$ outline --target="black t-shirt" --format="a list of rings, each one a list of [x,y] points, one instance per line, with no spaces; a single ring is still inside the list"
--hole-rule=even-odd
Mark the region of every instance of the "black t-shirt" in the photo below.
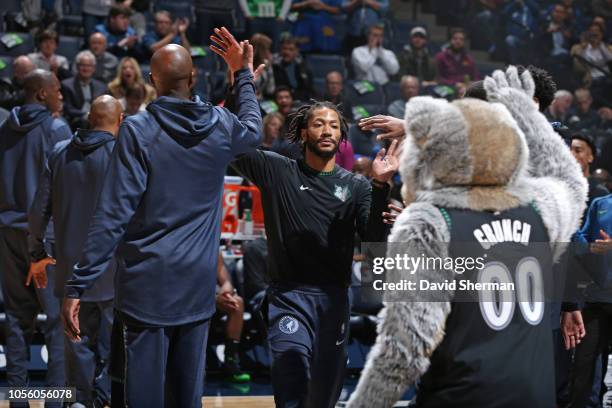
[[[381,214],[385,209],[388,189],[373,188],[364,177],[353,174],[336,165],[333,171],[328,173],[318,172],[310,168],[301,160],[293,160],[272,152],[259,150],[240,157],[232,165],[237,171],[252,181],[261,191],[269,253],[269,268],[270,278],[273,283],[292,283],[322,286],[348,286],[350,282],[354,237],[356,230],[364,241],[381,241],[384,237],[385,229]]]
[[[524,206],[499,213],[464,210],[444,210],[451,232],[450,257],[466,256],[477,257],[486,255],[483,268],[457,275],[456,280],[468,279],[473,282],[512,281],[516,286],[511,298],[502,298],[507,302],[498,304],[500,297],[481,297],[485,292],[474,292],[474,300],[466,301],[456,290],[451,312],[447,318],[444,338],[431,357],[431,366],[423,377],[418,395],[417,404],[419,408],[449,407],[526,408],[553,408],[555,404],[553,348],[548,306],[546,302],[522,302],[518,299],[534,299],[535,287],[524,283],[535,281],[532,274],[528,280],[522,279],[532,273],[542,278],[545,283],[550,279],[552,260],[548,234],[535,208]],[[500,242],[486,249],[476,240],[485,236],[498,238]],[[526,246],[517,239],[531,244]],[[482,299],[498,299],[487,302]],[[520,278],[524,285],[518,284]]]

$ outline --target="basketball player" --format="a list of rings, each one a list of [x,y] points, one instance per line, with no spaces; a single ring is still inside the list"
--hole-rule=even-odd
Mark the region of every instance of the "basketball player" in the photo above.
[[[397,169],[396,141],[391,146],[387,154],[382,148],[373,164],[373,179],[371,185],[364,177],[355,175],[336,165],[335,156],[340,142],[347,138],[347,126],[336,106],[328,102],[317,102],[300,108],[293,116],[289,128],[289,138],[303,149],[304,159],[293,160],[272,152],[260,150],[244,155],[231,165],[261,189],[266,232],[268,238],[270,287],[267,294],[268,310],[268,338],[272,356],[272,380],[276,406],[280,408],[299,407],[333,408],[340,394],[346,360],[346,342],[348,335],[349,306],[348,289],[350,282],[354,235],[357,230],[364,241],[383,240],[385,230],[381,215],[386,206],[390,179]],[[222,51],[225,44],[219,44]]]
[[[534,83],[528,70],[519,76],[514,66],[505,72],[497,71],[484,83],[490,103],[474,99],[449,102],[424,97],[412,98],[406,109],[407,136],[401,167],[404,200],[411,203],[397,219],[389,240],[397,245],[395,253],[436,258],[457,257],[460,243],[470,243],[471,257],[514,251],[531,255],[522,259],[508,258],[506,263],[485,263],[484,267],[460,275],[453,269],[417,269],[416,276],[438,284],[459,280],[516,282],[516,290],[504,295],[503,301],[459,301],[463,294],[444,286],[433,294],[435,301],[429,302],[422,292],[387,293],[377,340],[369,355],[358,385],[347,407],[391,407],[420,376],[416,407],[555,407],[553,350],[546,302],[528,300],[518,279],[526,275],[533,280],[541,277],[542,267],[561,254],[557,243],[567,242],[578,226],[586,198],[587,185],[567,146],[554,132],[533,100]],[[507,222],[515,228],[514,233],[490,233]],[[532,247],[533,242],[551,243]]]
[[[60,299],[64,297],[64,285],[72,275],[72,267],[77,262],[87,236],[87,228],[94,212],[123,115],[121,103],[111,96],[105,94],[95,99],[91,106],[89,116],[90,130],[79,129],[72,140],[58,143],[50,155],[42,175],[38,190],[29,213],[31,269],[34,280],[46,287],[45,261],[52,258],[44,249],[43,240],[49,219],[53,216],[57,265],[54,295]],[[110,350],[110,337],[113,313],[112,303],[114,294],[113,281],[116,262],[111,262],[108,269],[96,283],[82,295],[78,319],[81,330],[81,341],[73,342],[65,338],[66,378],[68,385],[76,387],[76,401],[87,407],[110,404],[110,380],[108,376],[108,365],[109,355],[99,353]]]
[[[25,104],[12,110],[11,115],[0,128],[0,272],[6,317],[5,328],[5,353],[7,361],[7,382],[10,387],[23,387],[29,384],[27,371],[30,343],[36,317],[41,310],[48,316],[43,326],[49,357],[47,367],[46,386],[65,386],[64,371],[63,335],[60,317],[60,304],[53,294],[52,286],[45,288],[34,282],[29,274],[30,258],[28,250],[28,233],[27,212],[33,201],[41,173],[48,155],[56,143],[73,137],[69,127],[62,119],[55,119],[52,114],[61,110],[62,100],[59,80],[50,72],[37,69],[25,76]],[[49,273],[54,276],[53,268],[50,264]],[[46,243],[52,246],[52,239]],[[45,265],[53,263],[49,259]],[[10,406],[19,406],[15,402]]]
[[[262,123],[249,62],[252,46],[238,43],[226,28],[218,31],[228,45],[223,58],[235,77],[238,90],[238,117],[226,110],[191,98],[191,88],[194,82],[192,61],[189,52],[179,45],[168,45],[155,52],[151,61],[151,81],[160,96],[147,107],[147,111],[126,118],[122,124],[82,255],[67,286],[62,314],[66,322],[66,329],[72,339],[79,340],[81,335],[78,317],[80,298],[104,272],[116,252],[115,305],[111,357],[112,388],[112,406],[161,407],[172,404],[181,407],[200,407],[205,364],[205,348],[210,318],[215,310],[216,275],[221,221],[221,199],[226,166],[235,156],[255,149],[260,144]]]

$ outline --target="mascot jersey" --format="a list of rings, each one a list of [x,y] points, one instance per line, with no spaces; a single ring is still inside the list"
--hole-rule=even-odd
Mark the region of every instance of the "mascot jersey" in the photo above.
[[[501,212],[441,209],[451,233],[449,256],[455,259],[468,256],[474,259],[484,256],[485,266],[480,270],[472,270],[456,277],[456,281],[468,280],[474,284],[500,281],[514,283],[514,291],[508,291],[507,300],[498,292],[474,293],[474,298],[457,301],[457,292],[446,322],[445,337],[432,356],[430,368],[420,381],[417,404],[419,408],[454,407],[545,406],[554,398],[554,367],[552,354],[532,351],[552,349],[552,340],[549,313],[545,299],[545,286],[549,281],[553,254],[543,244],[549,242],[548,234],[535,205],[527,205]],[[501,356],[512,356],[507,363],[500,367]],[[488,237],[494,244],[478,241]],[[502,392],[510,388],[514,392]]]

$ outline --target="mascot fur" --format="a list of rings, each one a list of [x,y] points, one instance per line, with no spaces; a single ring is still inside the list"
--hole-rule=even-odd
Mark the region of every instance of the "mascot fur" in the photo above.
[[[449,229],[438,207],[480,211],[502,211],[535,203],[547,231],[555,260],[562,254],[563,246],[555,243],[569,242],[572,235],[579,227],[587,196],[587,183],[569,149],[540,112],[533,98],[535,85],[527,69],[520,77],[515,67],[509,67],[506,72],[496,71],[484,83],[489,103],[471,98],[452,102],[426,97],[414,97],[407,103],[405,118],[406,136],[399,169],[404,183],[402,193],[405,201],[411,204],[398,216],[388,241],[398,243],[406,253],[431,257],[444,257],[448,255]],[[442,302],[409,301],[404,293],[402,301],[389,301],[391,294],[385,294],[385,307],[381,312],[376,343],[369,354],[358,384],[348,403],[348,408],[367,408],[390,407],[430,368],[430,358],[445,336],[446,320],[453,307],[454,292],[446,291]],[[427,271],[429,281],[442,282],[455,279],[453,271]],[[506,355],[499,358],[500,376],[506,364],[512,364],[512,355]],[[498,389],[500,397],[506,392],[513,392],[509,389]],[[532,350],[544,354],[547,350]],[[527,382],[530,373],[525,372]]]

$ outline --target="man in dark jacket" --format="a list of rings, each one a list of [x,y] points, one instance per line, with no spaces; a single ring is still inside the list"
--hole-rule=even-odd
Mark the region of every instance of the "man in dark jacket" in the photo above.
[[[96,57],[89,51],[85,50],[78,53],[75,59],[77,70],[76,76],[62,81],[62,92],[64,99],[64,116],[73,129],[89,127],[87,118],[92,101],[106,92],[107,88],[106,84],[98,80],[93,78],[96,70]]]
[[[66,286],[66,293],[62,312],[69,337],[78,340],[81,334],[77,317],[81,297],[106,270],[116,251],[115,308],[111,354],[112,406],[162,407],[167,399],[182,407],[201,406],[205,363],[205,348],[210,317],[215,313],[216,274],[222,212],[221,203],[224,176],[228,163],[237,155],[253,150],[260,144],[262,121],[247,56],[252,52],[252,46],[239,44],[226,29],[217,30],[218,41],[230,45],[224,58],[235,78],[239,96],[237,117],[225,109],[190,98],[193,79],[192,59],[186,49],[178,45],[166,45],[155,53],[151,61],[151,80],[160,97],[151,103],[146,111],[129,117],[123,122],[80,260]]]
[[[24,85],[24,79],[27,74],[36,68],[33,62],[27,57],[27,56],[23,55],[16,58],[13,62],[13,76],[11,79],[7,78],[0,79],[0,107],[10,110],[16,106],[23,105],[25,96],[23,87]]]
[[[29,341],[37,314],[42,310],[47,316],[44,326],[45,340],[49,354],[46,382],[46,386],[64,386],[63,334],[60,319],[60,304],[53,294],[53,285],[43,288],[30,286],[31,278],[28,272],[30,264],[28,248],[28,231],[27,212],[33,201],[41,172],[48,155],[55,144],[72,136],[69,128],[65,122],[52,116],[52,112],[60,111],[62,103],[59,82],[53,73],[37,69],[25,76],[25,105],[13,109],[10,116],[0,128],[0,267],[6,319],[5,328],[6,338],[7,380],[9,387],[22,387],[28,384],[27,368],[29,359]],[[49,272],[52,276],[55,272],[49,266]],[[52,241],[48,240],[47,244],[51,247]]]
[[[59,299],[63,299],[65,282],[72,276],[72,267],[77,262],[87,236],[87,228],[95,209],[122,118],[122,105],[112,96],[104,95],[97,98],[92,104],[89,119],[93,130],[79,129],[73,139],[58,143],[50,155],[42,176],[29,216],[31,234],[29,243],[34,279],[46,286],[46,269],[39,267],[52,257],[44,250],[43,239],[50,217],[55,220],[55,228],[57,269],[54,295]],[[97,406],[110,405],[110,382],[108,372],[109,351],[113,311],[112,303],[114,294],[113,283],[115,262],[111,262],[107,270],[92,288],[84,292],[78,315],[82,334],[81,342],[65,341],[67,384],[76,387],[76,401],[88,407],[97,402]]]
[[[299,52],[296,40],[291,37],[286,37],[281,40],[280,47],[280,53],[273,56],[273,70],[275,83],[277,87],[283,85],[289,87],[297,100],[306,101],[313,95],[312,86],[312,76]]]

